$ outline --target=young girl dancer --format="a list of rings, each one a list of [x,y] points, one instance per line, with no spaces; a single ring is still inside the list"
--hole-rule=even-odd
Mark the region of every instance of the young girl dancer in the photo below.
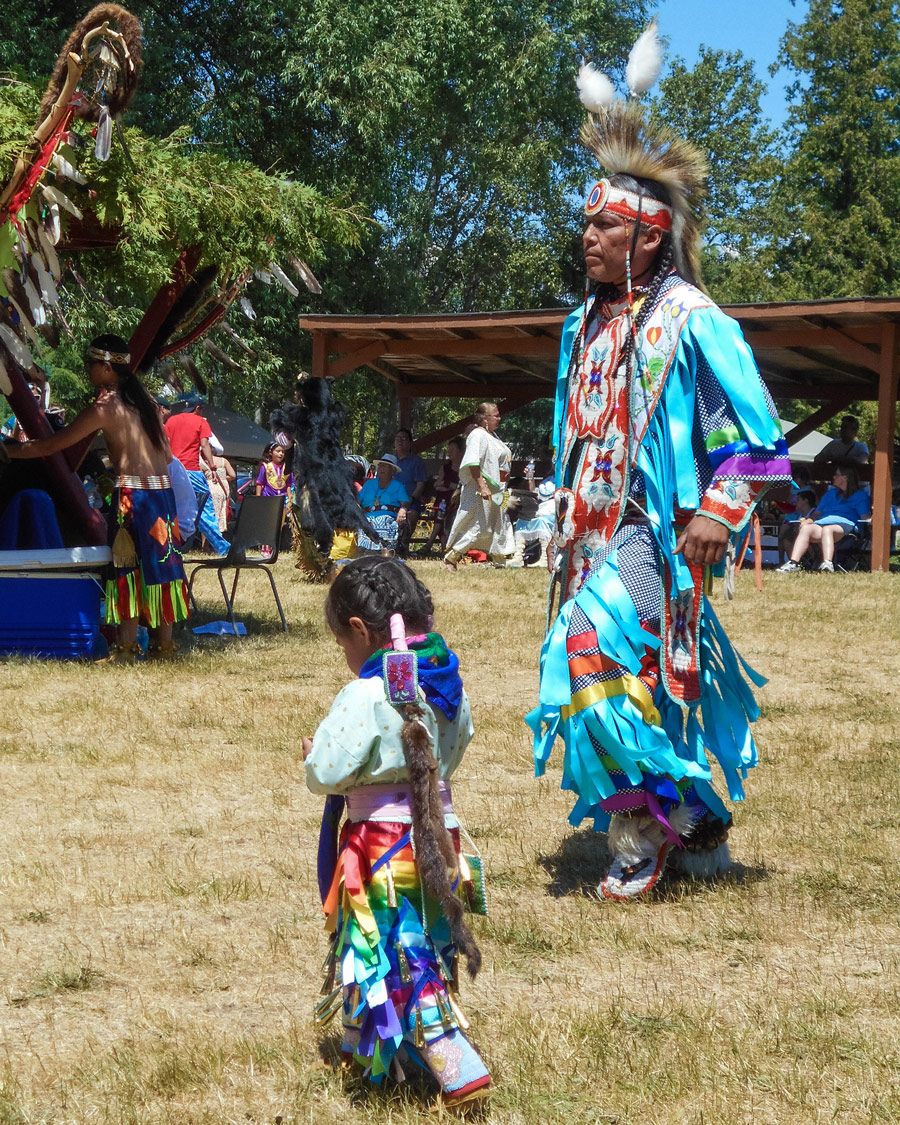
[[[350,561],[335,579],[325,604],[326,619],[356,679],[342,690],[312,739],[303,739],[307,783],[312,792],[328,794],[320,838],[319,883],[332,942],[324,1000],[317,1011],[323,1024],[342,1006],[344,1052],[363,1064],[375,1083],[391,1072],[402,1081],[404,1063],[414,1062],[429,1070],[439,1083],[444,1100],[455,1104],[484,1096],[491,1080],[483,1061],[464,1033],[468,1025],[457,1003],[457,956],[461,951],[473,978],[481,964],[481,953],[463,918],[461,900],[453,893],[459,881],[459,835],[448,783],[472,735],[470,711],[455,656],[432,628],[432,597],[406,565],[392,558],[369,556]],[[346,802],[347,814],[337,852],[337,828]]]
[[[256,481],[255,492],[257,496],[284,496],[285,510],[289,514],[292,504],[291,493],[294,483],[293,473],[287,468],[286,459],[288,448],[274,440],[265,447],[261,460]],[[262,545],[261,552],[263,558],[272,557],[273,545]]]

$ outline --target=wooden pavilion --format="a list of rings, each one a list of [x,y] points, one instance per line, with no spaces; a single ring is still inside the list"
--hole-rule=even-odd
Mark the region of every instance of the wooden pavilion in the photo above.
[[[400,406],[400,425],[408,425],[412,400],[418,397],[460,397],[497,400],[504,414],[554,394],[560,337],[567,309],[546,309],[526,312],[381,317],[316,315],[300,317],[299,328],[312,332],[313,348],[312,375],[337,377],[363,367],[373,368],[395,384]],[[900,298],[857,298],[805,302],[728,306],[723,311],[738,320],[774,397],[821,402],[822,406],[789,433],[789,446],[858,400],[878,401],[876,449],[872,474],[872,570],[889,569],[892,472],[900,359]],[[469,419],[464,419],[419,438],[414,447],[418,452],[462,431]]]

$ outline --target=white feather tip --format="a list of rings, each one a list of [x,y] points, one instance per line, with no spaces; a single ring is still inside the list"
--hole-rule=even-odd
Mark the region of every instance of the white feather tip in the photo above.
[[[659,77],[662,65],[662,46],[657,33],[657,21],[655,16],[649,25],[635,43],[630,53],[626,68],[626,83],[631,94],[636,97],[652,87]]]
[[[616,92],[612,82],[603,72],[599,71],[591,64],[587,63],[580,67],[576,80],[576,84],[580,99],[588,111],[597,112],[604,108],[610,107],[616,100]]]

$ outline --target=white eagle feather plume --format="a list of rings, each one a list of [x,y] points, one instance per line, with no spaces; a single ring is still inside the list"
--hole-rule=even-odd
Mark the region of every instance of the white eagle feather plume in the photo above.
[[[596,69],[591,63],[585,63],[580,66],[577,77],[576,84],[580,99],[588,111],[596,113],[613,105],[617,97],[615,87],[607,75]]]
[[[632,96],[637,97],[654,85],[658,78],[662,67],[662,48],[657,32],[657,17],[654,16],[647,28],[636,41],[629,55],[626,67],[626,83]]]

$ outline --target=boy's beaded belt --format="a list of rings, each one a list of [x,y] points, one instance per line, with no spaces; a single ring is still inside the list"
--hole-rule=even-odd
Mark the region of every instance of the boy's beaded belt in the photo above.
[[[401,784],[378,784],[359,786],[350,791],[347,797],[347,815],[349,820],[355,822],[371,820],[399,823],[412,823],[411,803],[411,792],[408,785]],[[447,827],[457,827],[457,822],[453,810],[450,786],[447,781],[439,781],[438,786]]]
[[[166,474],[144,476],[127,474],[122,474],[116,478],[114,487],[150,490],[162,490],[171,488],[170,477]]]

